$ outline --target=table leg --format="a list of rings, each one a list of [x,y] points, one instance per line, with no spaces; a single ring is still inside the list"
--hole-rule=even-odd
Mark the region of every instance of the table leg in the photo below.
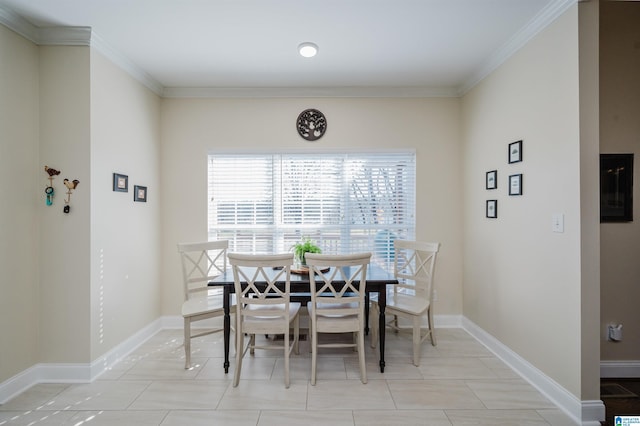
[[[365,335],[369,335],[369,316],[370,300],[369,293],[365,291],[365,300],[364,311],[365,319],[365,328],[364,326]]]
[[[230,328],[230,292],[227,286],[224,286],[223,297],[224,323],[224,364],[225,374],[228,374],[230,364],[229,359]]]
[[[378,295],[379,319],[379,326],[378,330],[379,338],[380,360],[380,370],[382,374],[384,372],[385,362],[384,358],[385,348],[385,336],[386,322],[385,318],[386,300],[386,289],[384,285]]]

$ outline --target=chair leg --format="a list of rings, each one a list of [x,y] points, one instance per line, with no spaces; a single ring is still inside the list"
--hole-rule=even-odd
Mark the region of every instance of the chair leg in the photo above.
[[[364,346],[364,333],[362,329],[361,331],[357,332],[358,338],[358,346],[359,358],[360,370],[361,380],[363,384],[367,384],[367,379],[365,359]]]
[[[414,316],[413,321],[413,362],[415,366],[419,366],[420,357],[421,341],[421,317],[417,316]]]
[[[294,323],[294,351],[296,355],[299,354],[299,338],[300,334],[299,319],[299,315],[295,318]]]
[[[318,349],[317,344],[318,335],[317,337],[316,327],[311,327],[313,328],[312,333],[312,337],[311,348],[312,356],[311,379],[311,386],[316,384],[317,353]]]
[[[370,344],[371,348],[376,348],[378,340],[379,324],[378,326],[379,318],[379,309],[377,303],[373,303],[370,310],[370,318],[371,332],[370,336],[371,336]]]
[[[240,376],[242,364],[242,360],[244,353],[243,349],[244,341],[244,334],[240,332],[235,334],[237,335],[236,339],[236,364],[234,374],[234,378],[233,387],[237,387],[239,383]]]
[[[290,354],[290,346],[289,342],[290,338],[289,333],[289,328],[285,329],[284,338],[284,376],[285,388],[289,388],[290,384],[290,374],[289,370]]]
[[[191,369],[191,339],[190,318],[184,318],[184,338],[185,360],[185,369]]]
[[[433,319],[433,312],[430,306],[428,309],[428,319],[429,323],[430,337],[432,345],[432,346],[436,346],[437,344],[436,340],[434,324]]]

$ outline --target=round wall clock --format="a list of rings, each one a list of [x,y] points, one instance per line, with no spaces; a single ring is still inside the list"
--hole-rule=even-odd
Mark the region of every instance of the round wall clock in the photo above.
[[[306,109],[298,117],[296,123],[297,131],[301,137],[308,141],[315,141],[322,137],[326,131],[327,125],[327,121],[323,113],[315,109]]]

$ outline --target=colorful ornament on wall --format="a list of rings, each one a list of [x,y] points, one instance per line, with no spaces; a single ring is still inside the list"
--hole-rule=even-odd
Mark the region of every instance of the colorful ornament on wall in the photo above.
[[[53,180],[56,176],[60,174],[61,172],[46,165],[45,164],[44,169],[48,176],[49,184],[45,187],[46,201],[46,205],[50,207],[53,203],[54,193],[55,193],[53,185]]]

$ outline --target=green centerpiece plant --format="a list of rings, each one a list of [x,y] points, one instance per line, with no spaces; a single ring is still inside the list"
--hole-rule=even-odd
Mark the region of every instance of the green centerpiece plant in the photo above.
[[[316,245],[314,241],[307,237],[303,237],[300,242],[293,245],[292,248],[296,262],[296,264],[301,266],[306,267],[305,253],[309,252],[312,253],[321,253],[320,246]]]

